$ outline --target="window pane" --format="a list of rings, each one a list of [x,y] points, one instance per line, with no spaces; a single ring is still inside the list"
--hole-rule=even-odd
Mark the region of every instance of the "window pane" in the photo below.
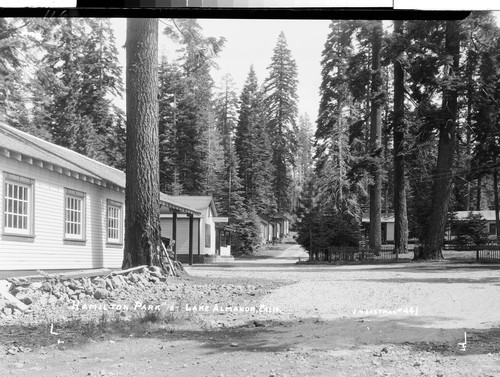
[[[67,196],[65,201],[66,205],[65,214],[65,227],[66,237],[82,239],[84,235],[83,234],[83,219],[84,217],[82,212],[83,208],[83,198],[79,197]]]
[[[120,240],[121,214],[121,209],[122,208],[110,205],[108,208],[108,228],[107,232],[108,236],[108,240],[119,242],[122,240]]]
[[[29,191],[32,186],[19,183],[7,182],[5,184],[4,201],[5,205],[4,210],[5,227],[7,232],[12,232],[22,234],[29,234],[30,215],[29,211],[31,206]]]

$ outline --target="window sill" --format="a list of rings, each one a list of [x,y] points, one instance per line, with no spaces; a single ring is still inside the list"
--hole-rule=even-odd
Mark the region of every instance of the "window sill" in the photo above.
[[[12,233],[3,233],[2,236],[2,240],[18,241],[23,242],[34,242],[35,236],[33,235],[27,235]]]
[[[124,246],[124,243],[122,242],[106,242],[106,247],[115,248],[120,248]]]
[[[86,239],[80,240],[82,239],[78,239],[64,238],[63,240],[63,244],[66,245],[80,245],[85,246],[87,242],[87,240]]]

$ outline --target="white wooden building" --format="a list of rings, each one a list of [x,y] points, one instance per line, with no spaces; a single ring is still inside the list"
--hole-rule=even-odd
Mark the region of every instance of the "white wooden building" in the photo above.
[[[283,239],[282,238],[289,234],[289,228],[290,220],[285,216],[280,214],[266,215],[262,214],[258,216],[260,224],[261,236],[262,243],[265,244],[273,242],[273,240]]]
[[[175,202],[199,212],[199,215],[183,215],[165,214],[161,215],[161,219],[162,237],[176,240],[175,253],[178,260],[182,262],[199,263],[214,262],[234,259],[231,255],[230,236],[230,232],[225,228],[225,224],[229,222],[227,217],[219,217],[217,211],[215,204],[211,196],[172,196]],[[190,250],[189,243],[191,233],[192,249]],[[175,218],[177,225],[174,230],[173,226]],[[178,232],[174,237],[174,231]],[[190,232],[190,225],[192,228]]]
[[[485,227],[488,233],[490,239],[496,239],[495,211],[489,210],[483,211],[457,211],[455,212],[457,220],[466,219],[470,213],[477,215],[480,214],[486,221]],[[383,243],[389,242],[388,243],[394,242],[395,217],[393,213],[381,214],[382,238]],[[369,215],[364,213],[362,221],[367,230],[369,227]],[[449,229],[445,232],[445,240],[453,240],[455,237]]]
[[[381,213],[381,231],[382,243],[394,243],[395,218],[393,213]],[[370,223],[369,214],[363,214],[362,221],[365,230],[367,236],[368,234]]]
[[[454,212],[457,220],[465,220],[471,213],[474,215],[481,215],[486,222],[485,229],[488,233],[488,237],[491,239],[496,239],[497,234],[496,225],[495,210],[484,210],[482,211],[458,211]],[[450,230],[446,230],[446,240],[452,240],[456,237]]]
[[[264,215],[260,215],[258,216],[260,223],[261,239],[261,243],[264,245],[269,243],[272,242],[273,226],[272,219]]]
[[[65,148],[50,143],[0,123],[0,271],[22,270],[27,271],[36,270],[83,269],[107,267],[120,268],[123,260],[124,234],[125,173]],[[170,196],[160,194],[161,214],[176,212],[200,215],[198,211],[175,202]]]

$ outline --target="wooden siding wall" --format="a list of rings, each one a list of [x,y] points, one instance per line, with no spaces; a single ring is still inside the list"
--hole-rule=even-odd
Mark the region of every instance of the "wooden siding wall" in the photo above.
[[[266,242],[266,225],[264,223],[260,223],[261,233],[261,244],[265,244]]]
[[[4,183],[4,172],[20,175],[34,180],[34,239],[23,238],[0,235],[0,270],[63,269],[78,269],[108,267],[113,268],[121,267],[123,256],[123,245],[106,245],[106,234],[107,198],[124,204],[124,194],[78,180],[74,178],[0,156],[0,233],[3,229]],[[86,243],[68,241],[64,241],[64,206],[65,188],[86,192]]]
[[[212,212],[209,208],[208,210],[201,214],[204,216],[204,220],[205,224],[210,225],[210,237],[211,243],[209,247],[206,247],[202,248],[202,254],[215,255],[216,253],[216,233],[215,224],[213,220]],[[202,235],[202,239],[205,240],[205,226],[204,226],[202,227],[201,228],[203,233]],[[203,241],[203,246],[205,246],[205,244]],[[221,252],[222,254],[222,249]]]
[[[176,248],[177,254],[189,254],[189,219],[181,217],[180,218],[180,214],[177,219],[177,246]],[[200,219],[194,217],[193,224],[193,254],[198,256],[200,250],[198,241],[201,240],[204,244],[204,238],[198,237],[199,233],[200,225]],[[161,218],[161,231],[162,237],[164,237],[172,239],[172,218]]]
[[[386,228],[386,241],[390,241],[393,242],[395,239],[395,224],[393,223],[387,223]]]
[[[202,211],[201,218],[194,218],[193,245],[193,254],[207,255],[215,255],[216,251],[216,230],[211,211],[209,216],[207,209],[206,211]],[[189,237],[189,219],[184,215],[178,215],[177,220],[177,254],[189,254],[189,245],[188,241]],[[162,217],[161,221],[162,237],[172,238],[172,217]],[[210,225],[210,247],[205,247],[205,225]]]
[[[215,255],[215,249],[216,249],[215,245],[216,239],[215,240],[216,235],[214,219],[212,210],[209,206],[206,211],[203,211],[201,215],[202,215],[204,223],[210,225],[210,247],[202,247],[202,254]],[[205,226],[202,226],[202,240],[205,240]],[[205,241],[203,241],[203,246],[205,246]],[[221,251],[222,254],[222,248]]]

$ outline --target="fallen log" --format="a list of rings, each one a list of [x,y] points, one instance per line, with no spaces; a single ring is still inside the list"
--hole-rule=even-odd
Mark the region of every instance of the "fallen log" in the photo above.
[[[134,267],[124,270],[120,270],[112,271],[107,275],[106,274],[105,278],[111,275],[116,276],[114,275],[119,275],[126,274],[130,272],[141,270],[147,268],[147,265],[143,265]]]
[[[169,266],[171,270],[173,276],[178,276],[177,272],[168,254],[168,252],[165,247],[163,243],[164,242],[161,242],[161,246],[166,259],[167,259]]]
[[[69,279],[73,279],[88,278],[100,276],[107,274],[108,274],[112,271],[108,268],[100,268],[102,269],[89,270],[79,271],[60,273],[58,277],[62,280]]]

